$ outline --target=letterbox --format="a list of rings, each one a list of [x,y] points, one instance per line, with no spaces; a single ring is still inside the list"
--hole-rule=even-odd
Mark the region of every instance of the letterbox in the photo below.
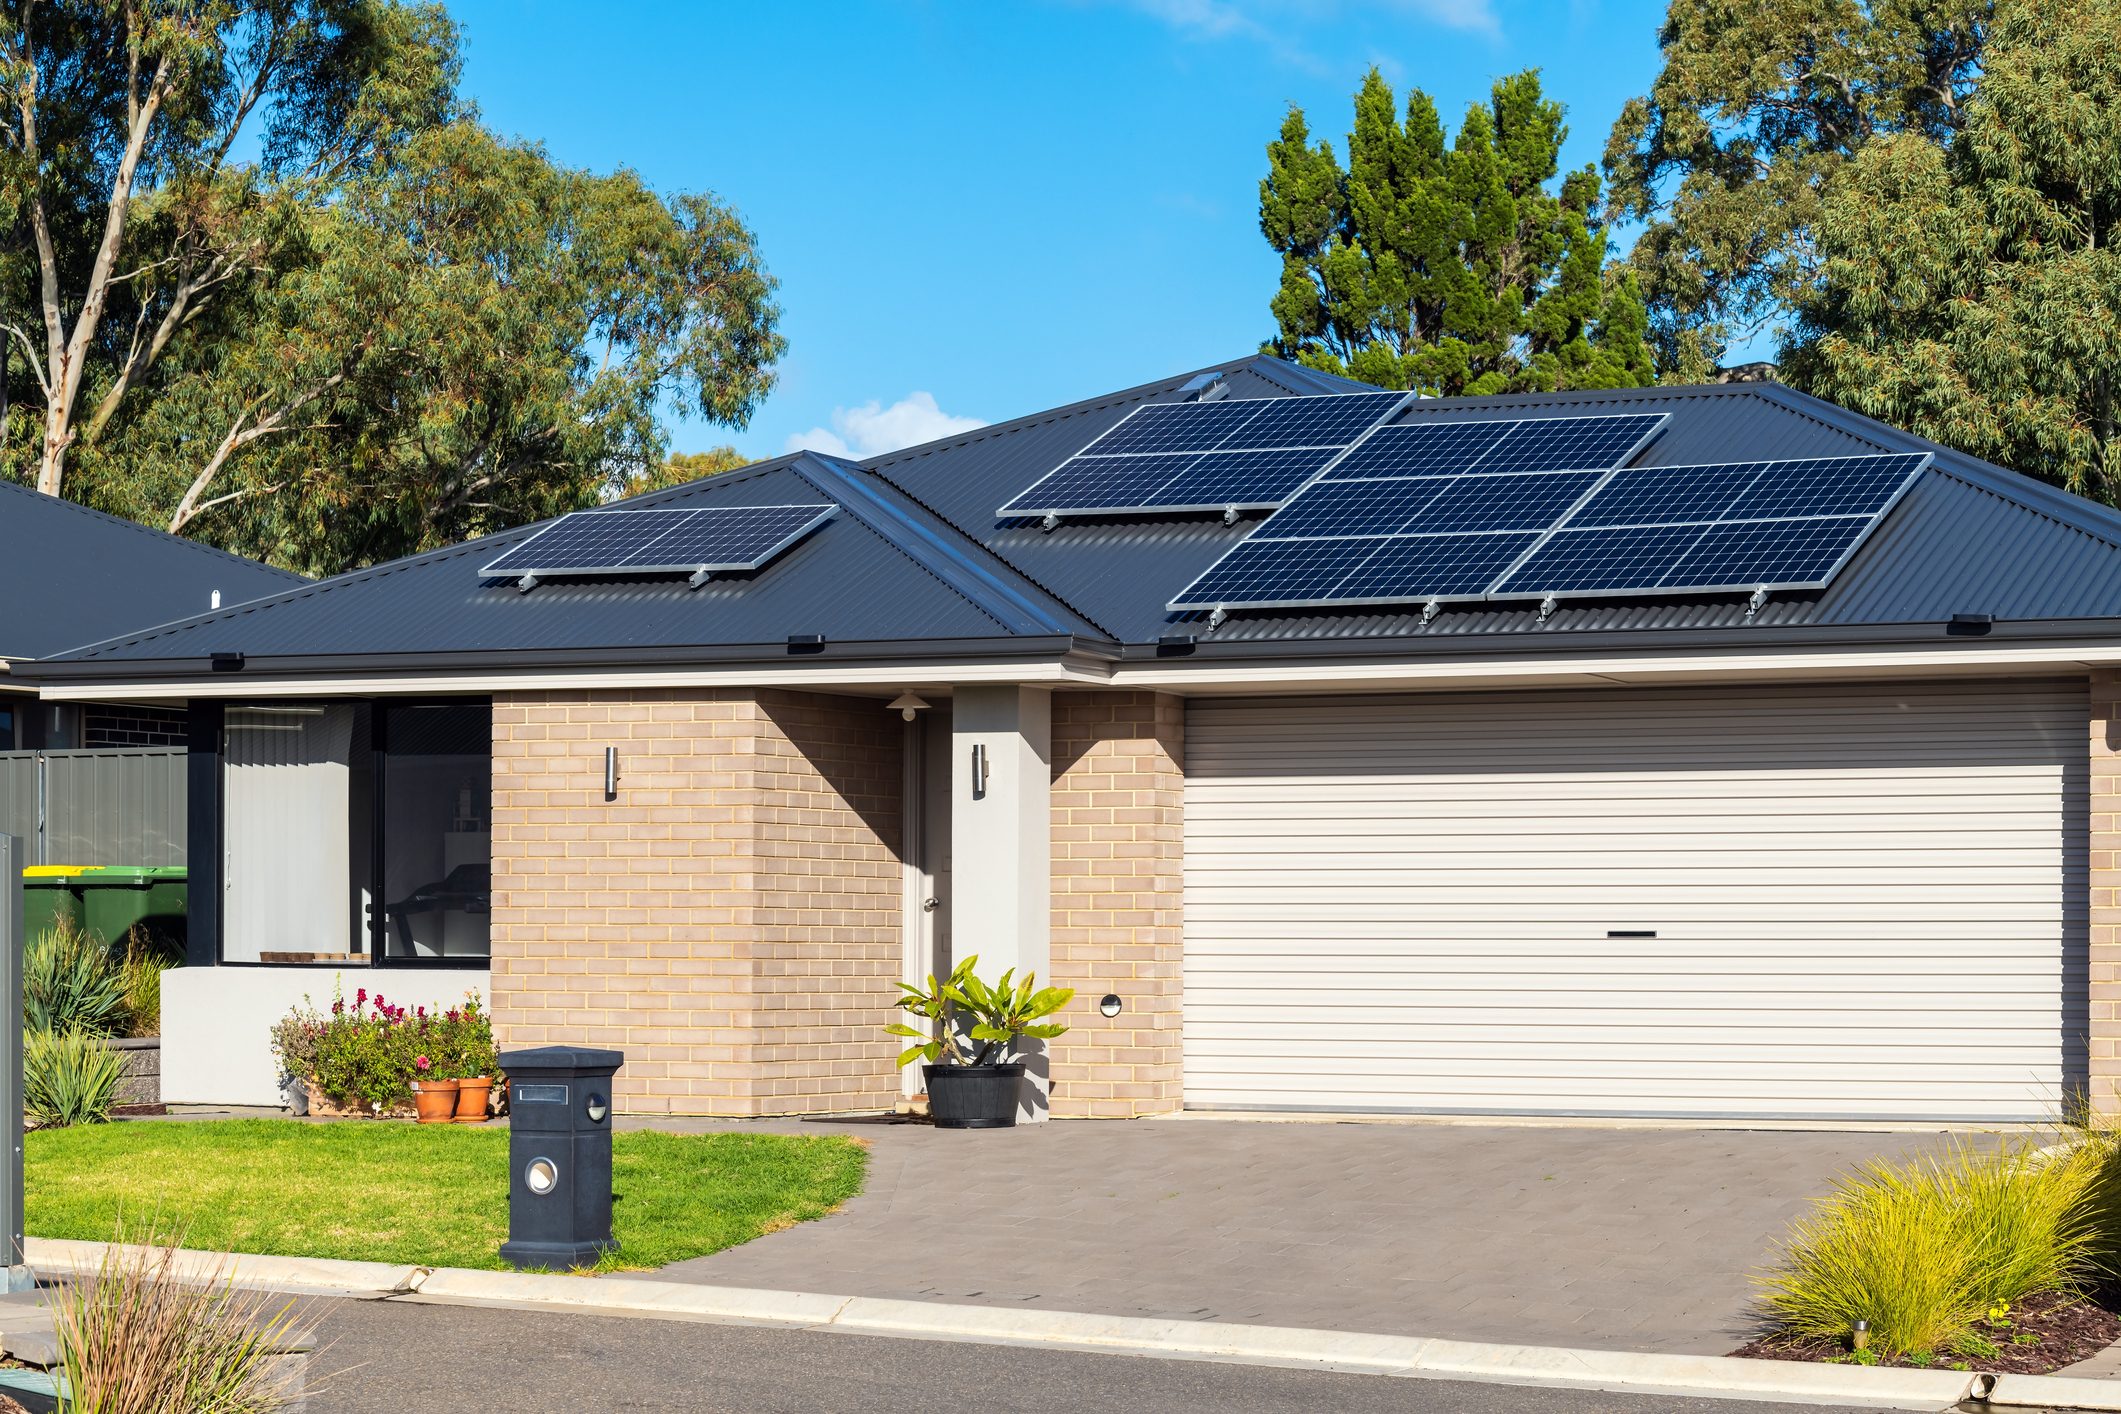
[[[508,1078],[510,1135],[509,1238],[500,1248],[501,1258],[518,1268],[566,1269],[591,1265],[618,1245],[612,1234],[612,1079],[625,1060],[620,1051],[568,1046],[550,1046],[503,1053],[498,1062]]]

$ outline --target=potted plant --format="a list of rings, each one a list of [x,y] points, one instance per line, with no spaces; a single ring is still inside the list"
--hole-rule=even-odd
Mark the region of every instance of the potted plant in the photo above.
[[[1020,1083],[1025,1067],[1016,1050],[1023,1038],[1052,1039],[1069,1028],[1043,1020],[1061,1011],[1074,996],[1072,988],[1038,988],[1034,973],[1017,982],[1012,968],[991,986],[975,976],[977,956],[964,959],[942,983],[931,974],[924,987],[902,982],[898,1008],[930,1023],[923,1029],[901,1021],[887,1028],[889,1033],[916,1041],[897,1058],[902,1067],[921,1057],[928,1090],[930,1117],[938,1128],[1009,1128],[1016,1123]]]
[[[457,1123],[484,1123],[488,1118],[496,1061],[490,1018],[483,1011],[476,991],[469,993],[463,1006],[448,1011],[445,1022],[449,1039],[451,1068],[459,1083],[457,1103],[454,1118]]]
[[[454,1119],[458,1102],[459,1080],[437,1076],[434,1059],[425,1053],[414,1057],[415,1077],[411,1083],[418,1124],[450,1123]]]

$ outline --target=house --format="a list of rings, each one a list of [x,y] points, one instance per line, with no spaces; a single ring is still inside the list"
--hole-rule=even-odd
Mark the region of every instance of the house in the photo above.
[[[306,582],[301,576],[6,482],[0,482],[0,675],[0,751],[184,744],[181,706],[100,704],[85,709],[60,703],[39,714],[34,686],[13,677],[18,664],[169,619],[230,605]]]
[[[195,966],[171,975],[164,1091],[173,1102],[274,1099],[264,1028],[293,1001],[361,987],[412,1003],[489,992],[504,1045],[578,1041],[625,1049],[617,1102],[633,1112],[753,1115],[877,1109],[902,1091],[883,1024],[900,981],[976,952],[984,969],[1030,968],[1078,993],[1024,1100],[1032,1114],[1127,1117],[1202,1109],[1999,1122],[2038,1119],[2078,1092],[2115,1107],[2115,745],[2121,742],[2121,514],[1768,382],[1438,401],[1393,396],[1256,356],[857,463],[806,451],[601,510],[282,592],[28,665],[48,701],[186,703],[215,788],[191,796]]]

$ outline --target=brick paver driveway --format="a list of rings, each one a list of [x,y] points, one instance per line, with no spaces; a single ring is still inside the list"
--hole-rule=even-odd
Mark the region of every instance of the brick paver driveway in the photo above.
[[[724,1285],[1578,1347],[1726,1353],[1747,1337],[1748,1281],[1790,1219],[1836,1172],[1873,1155],[1901,1155],[1938,1140],[1913,1134],[1577,1129],[1194,1120],[1059,1123],[986,1133],[947,1132],[916,1125],[775,1123],[744,1128],[858,1133],[873,1142],[868,1187],[842,1214],[663,1270],[669,1279]]]

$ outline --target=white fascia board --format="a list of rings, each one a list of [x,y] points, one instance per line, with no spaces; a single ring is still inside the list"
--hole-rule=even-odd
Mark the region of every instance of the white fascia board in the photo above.
[[[1106,686],[1110,666],[1101,660],[1071,657],[1057,661],[1020,663],[924,663],[763,667],[748,664],[712,668],[547,670],[471,673],[284,676],[233,674],[171,682],[85,681],[45,684],[38,695],[50,701],[225,699],[279,699],[325,696],[415,696],[525,691],[708,687],[774,687],[799,689],[900,691],[972,683]]]
[[[1984,675],[2075,674],[2102,666],[2121,665],[2121,645],[2073,645],[1932,648],[1673,653],[1654,656],[1464,660],[1441,663],[1409,663],[1405,661],[1224,664],[1125,663],[1114,667],[1107,686],[1145,688],[1182,693],[1375,690],[1509,686],[1633,685],[1738,679]]]

